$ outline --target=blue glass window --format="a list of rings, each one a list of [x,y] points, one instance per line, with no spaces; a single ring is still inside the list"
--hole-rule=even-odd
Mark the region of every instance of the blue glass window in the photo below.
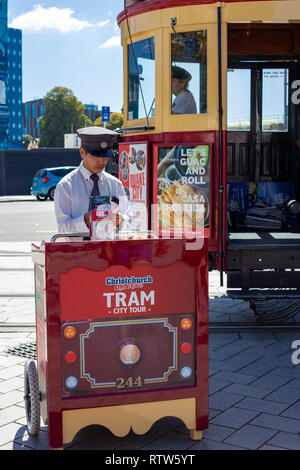
[[[153,117],[155,110],[154,106],[155,100],[155,41],[153,37],[128,45],[128,89],[129,97],[128,116],[128,120],[140,119],[148,117]]]

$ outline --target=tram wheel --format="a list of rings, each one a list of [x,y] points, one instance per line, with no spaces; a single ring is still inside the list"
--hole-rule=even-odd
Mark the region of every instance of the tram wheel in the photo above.
[[[250,307],[254,312],[256,319],[257,323],[264,324],[266,325],[271,324],[282,323],[294,317],[298,313],[300,313],[300,298],[293,298],[289,299],[285,298],[281,299],[275,298],[277,299],[270,299],[264,300],[252,299],[249,301]]]
[[[25,363],[24,370],[24,393],[25,409],[27,424],[28,433],[31,435],[37,435],[40,429],[40,395],[38,381],[38,376],[36,366],[34,361],[30,361]]]

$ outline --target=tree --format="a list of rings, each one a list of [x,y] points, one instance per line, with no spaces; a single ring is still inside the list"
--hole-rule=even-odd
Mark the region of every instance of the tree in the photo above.
[[[109,123],[106,124],[107,129],[114,130],[122,127],[124,121],[123,120],[123,115],[120,113],[111,113],[110,118],[111,119]],[[94,126],[104,127],[104,124],[101,117],[100,117],[95,121]]]
[[[71,133],[72,128],[74,132],[78,129],[86,126],[90,126],[91,122],[84,113],[85,108],[83,104],[78,100],[70,89],[62,87],[56,87],[47,93],[43,100],[43,102],[45,109],[43,117],[39,119],[40,129],[40,138],[39,147],[64,147],[64,134]]]

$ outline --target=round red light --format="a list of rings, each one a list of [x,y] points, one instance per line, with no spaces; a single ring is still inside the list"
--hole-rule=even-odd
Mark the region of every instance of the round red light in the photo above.
[[[65,361],[70,364],[74,363],[76,361],[77,357],[76,353],[72,351],[68,351],[65,355]]]
[[[181,327],[183,330],[187,330],[191,328],[192,326],[192,320],[189,318],[183,318],[181,321]]]
[[[181,345],[181,352],[184,354],[189,354],[192,350],[192,346],[191,344],[186,342]]]

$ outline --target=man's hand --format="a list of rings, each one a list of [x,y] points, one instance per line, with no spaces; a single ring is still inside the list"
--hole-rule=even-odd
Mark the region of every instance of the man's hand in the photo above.
[[[84,217],[84,221],[88,228],[90,228],[90,212],[89,212],[85,214]]]
[[[117,211],[118,212],[114,212],[112,216],[113,222],[116,227],[119,228],[120,224],[122,223],[123,219],[122,215]],[[89,212],[84,215],[84,221],[88,228],[90,228],[90,214]]]
[[[116,227],[119,228],[119,227],[122,222],[123,218],[121,214],[117,211],[118,212],[113,213],[113,222]]]

